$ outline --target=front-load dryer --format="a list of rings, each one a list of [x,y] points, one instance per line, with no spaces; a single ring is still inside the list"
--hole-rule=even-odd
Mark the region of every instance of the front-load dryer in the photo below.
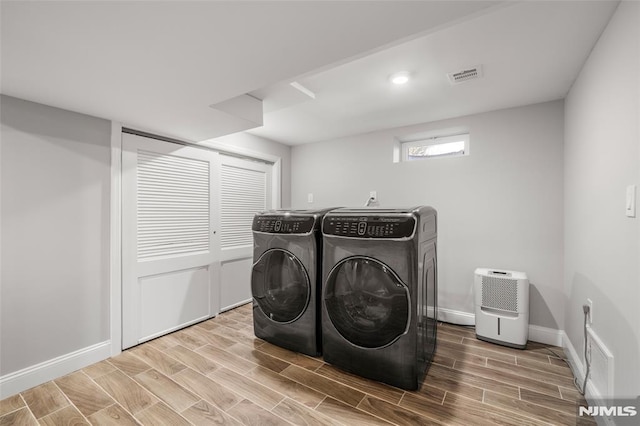
[[[253,301],[253,314],[254,332],[257,337],[274,344],[288,349],[313,356],[321,355],[321,345],[319,301],[321,284],[321,271],[322,239],[320,231],[322,217],[329,210],[273,210],[259,213],[254,216],[252,227],[254,244],[251,286]]]
[[[409,390],[414,390],[420,387],[435,351],[437,326],[437,260],[436,256],[437,216],[435,209],[424,206],[407,209],[337,209],[326,214],[323,221],[323,275],[322,314],[323,356],[325,361],[352,373]]]

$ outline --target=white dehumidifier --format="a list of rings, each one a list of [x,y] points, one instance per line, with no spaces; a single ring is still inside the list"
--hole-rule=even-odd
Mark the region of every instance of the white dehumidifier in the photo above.
[[[474,280],[476,335],[478,339],[506,346],[517,348],[525,348],[528,338],[529,314],[529,282],[525,273],[521,272],[481,268],[477,268]]]

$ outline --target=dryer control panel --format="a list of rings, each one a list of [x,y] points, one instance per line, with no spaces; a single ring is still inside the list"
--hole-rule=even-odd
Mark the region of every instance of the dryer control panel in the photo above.
[[[266,233],[281,234],[307,234],[313,231],[315,223],[315,218],[310,216],[276,215],[266,215],[262,216],[255,216],[253,220],[252,230]]]
[[[411,216],[349,216],[327,215],[324,220],[323,227],[323,233],[329,235],[333,235],[354,238],[387,238],[392,239],[409,238],[413,236],[415,228],[416,222],[415,218]]]

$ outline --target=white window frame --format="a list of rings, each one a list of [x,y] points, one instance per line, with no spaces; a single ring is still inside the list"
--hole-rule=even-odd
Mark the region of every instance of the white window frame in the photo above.
[[[470,138],[468,133],[455,135],[436,137],[411,141],[401,142],[400,146],[401,152],[401,157],[403,162],[410,161],[420,161],[428,159],[443,158],[460,157],[469,155],[469,144]],[[409,149],[413,147],[419,147],[441,145],[454,142],[464,142],[464,153],[457,153],[423,156],[425,157],[413,157],[409,156]]]

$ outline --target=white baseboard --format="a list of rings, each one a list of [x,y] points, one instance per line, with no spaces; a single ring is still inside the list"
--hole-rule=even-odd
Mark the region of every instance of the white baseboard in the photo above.
[[[563,339],[564,331],[533,325],[529,325],[528,329],[529,333],[528,340],[535,342],[547,344],[560,347],[563,347]]]
[[[230,310],[248,303],[252,301],[254,299],[250,298],[233,304],[226,307],[220,309],[220,313]]]
[[[533,325],[529,325],[529,335],[528,340],[541,343],[562,347],[563,343],[563,331],[539,326]],[[438,320],[441,321],[458,325],[471,326],[475,325],[475,314],[444,308],[438,308]]]
[[[471,326],[475,325],[475,314],[444,308],[438,307],[438,320],[441,321],[454,324],[467,326]]]
[[[82,368],[110,357],[111,353],[111,341],[109,340],[61,356],[0,377],[0,400],[8,397],[38,385],[65,375]]]

